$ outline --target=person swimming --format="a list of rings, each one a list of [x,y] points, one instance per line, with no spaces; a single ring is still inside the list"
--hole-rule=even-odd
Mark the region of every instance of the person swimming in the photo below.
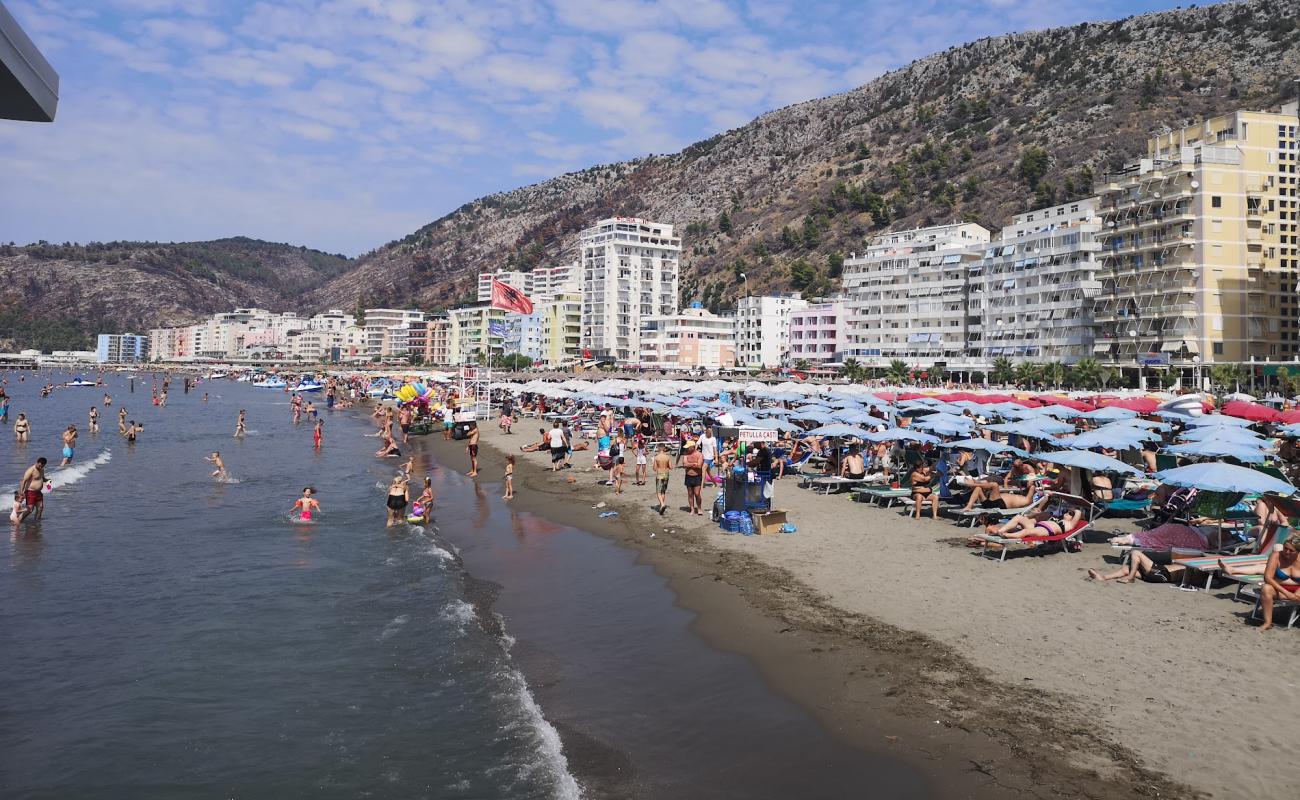
[[[303,522],[311,522],[313,518],[313,512],[319,513],[320,509],[319,502],[313,498],[317,490],[309,486],[303,489],[303,495],[295,503],[291,512],[297,515],[296,521]]]

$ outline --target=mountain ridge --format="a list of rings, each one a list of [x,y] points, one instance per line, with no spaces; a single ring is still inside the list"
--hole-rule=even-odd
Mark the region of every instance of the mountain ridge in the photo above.
[[[1300,74],[1300,29],[1295,8],[1278,0],[1251,0],[980,39],[912,62],[853,90],[768,111],[744,126],[704,139],[676,153],[595,166],[473,200],[402,238],[361,256],[354,267],[308,297],[316,306],[367,304],[443,308],[472,299],[474,276],[483,269],[532,267],[571,259],[578,231],[605,215],[643,216],[680,226],[684,238],[682,300],[701,300],[714,310],[725,306],[739,288],[738,273],[748,274],[750,291],[793,288],[816,294],[832,290],[841,259],[879,231],[956,219],[976,220],[995,230],[1020,211],[1087,194],[1095,177],[1143,154],[1148,130],[1158,124],[1277,104],[1289,90],[1287,75]]]

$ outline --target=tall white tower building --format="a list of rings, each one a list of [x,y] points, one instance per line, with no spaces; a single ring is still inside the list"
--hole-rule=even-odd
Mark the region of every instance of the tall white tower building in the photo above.
[[[617,217],[600,221],[580,234],[582,297],[582,347],[594,356],[610,356],[621,362],[634,362],[639,359],[641,321],[643,317],[673,315],[679,311],[678,291],[681,242],[674,234],[673,226],[637,218]]]

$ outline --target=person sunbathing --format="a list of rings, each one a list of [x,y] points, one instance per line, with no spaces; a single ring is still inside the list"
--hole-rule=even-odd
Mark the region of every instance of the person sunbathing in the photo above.
[[[850,448],[849,452],[845,457],[841,465],[841,469],[840,473],[841,477],[853,480],[863,480],[866,476],[866,467],[865,460],[860,451],[858,446],[855,445]]]
[[[1029,515],[1017,515],[1002,525],[986,525],[986,535],[1007,539],[1023,539],[1029,536],[1055,536],[1077,528],[1083,517],[1083,511],[1074,507],[1061,516],[1059,520],[1052,518],[1052,512],[1047,510]],[[975,536],[969,541],[976,545],[984,545],[985,540]]]
[[[1104,474],[1093,474],[1090,480],[1092,491],[1092,498],[1094,501],[1111,502],[1115,497],[1113,484],[1110,477]]]
[[[977,480],[967,484],[973,488],[970,497],[963,508],[966,512],[978,505],[983,508],[1006,509],[1014,509],[1027,507],[1041,497],[1040,493],[1028,494],[1003,493],[1003,486],[994,481],[986,480],[981,481]]]
[[[546,428],[539,428],[539,434],[540,438],[539,442],[520,447],[521,452],[536,452],[540,450],[549,450],[549,445]]]
[[[1170,583],[1173,577],[1181,573],[1185,567],[1172,565],[1172,558],[1167,554],[1154,558],[1139,550],[1131,552],[1131,561],[1113,572],[1104,575],[1094,569],[1089,569],[1086,579],[1101,582],[1115,581],[1119,583],[1132,583],[1140,577],[1144,582],[1159,583]]]

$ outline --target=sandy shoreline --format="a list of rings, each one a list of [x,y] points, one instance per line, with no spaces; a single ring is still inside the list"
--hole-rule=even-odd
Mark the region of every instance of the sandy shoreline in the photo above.
[[[774,688],[810,711],[834,734],[857,747],[923,765],[944,797],[997,797],[1014,791],[1042,797],[1233,796],[1271,792],[1300,780],[1300,767],[1269,755],[1287,753],[1288,734],[1260,729],[1269,712],[1300,707],[1300,691],[1283,666],[1296,651],[1292,631],[1262,635],[1240,621],[1248,607],[1216,597],[1149,585],[1099,586],[1081,580],[1087,567],[1102,566],[1107,545],[1086,545],[1083,553],[990,564],[951,543],[964,529],[851,503],[846,496],[817,497],[786,480],[777,485],[777,506],[789,510],[799,532],[765,537],[726,536],[705,519],[687,517],[679,474],[674,476],[666,518],[652,513],[652,487],[628,485],[622,498],[601,485],[590,451],[574,454],[575,469],[553,475],[547,454],[520,454],[517,506],[632,546],[668,580],[683,606],[699,613],[695,628],[714,644],[750,656]],[[536,425],[525,420],[509,438],[484,425],[482,481],[500,483],[500,453],[534,441]],[[424,437],[447,466],[465,472],[464,443]],[[620,517],[601,521],[591,506],[603,499]]]

